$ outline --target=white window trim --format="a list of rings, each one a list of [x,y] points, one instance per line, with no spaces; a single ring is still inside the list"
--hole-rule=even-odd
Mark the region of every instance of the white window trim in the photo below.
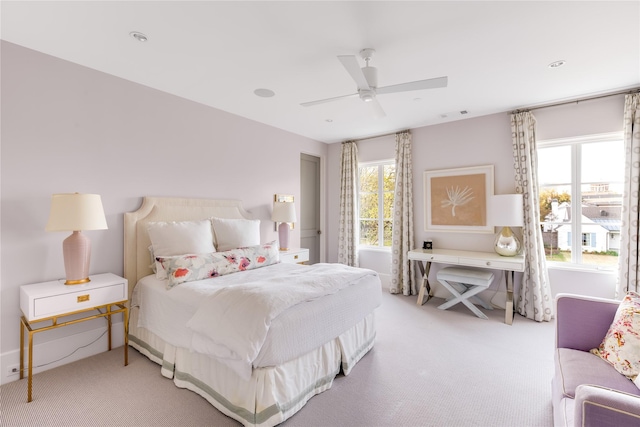
[[[547,148],[557,146],[573,145],[577,144],[601,142],[610,142],[623,140],[624,134],[622,130],[616,132],[612,132],[543,140],[536,141],[538,148]],[[617,274],[617,267],[604,267],[581,263],[582,252],[572,251],[572,260],[570,263],[553,261],[547,261],[547,267],[553,269],[583,271],[595,271],[610,274]],[[581,224],[578,223],[575,230],[572,230],[572,247],[582,247],[582,237]],[[572,170],[577,169],[574,176],[581,176],[580,163],[580,157],[575,153],[581,151],[580,150],[572,150]],[[572,182],[571,189],[572,195],[581,193],[580,188],[573,178],[574,174],[572,174]],[[578,209],[577,204],[572,203],[572,218],[576,218],[581,217],[581,213]],[[576,256],[580,258],[580,262],[576,262]]]
[[[393,165],[395,168],[395,159],[388,159],[384,160],[381,160],[369,162],[362,162],[358,164],[358,168],[363,167],[370,167],[375,166],[377,167],[387,165]],[[388,247],[380,245],[376,246],[370,245],[358,244],[358,248],[365,250],[377,251],[390,252],[392,247]],[[379,234],[378,238],[380,242],[384,242],[384,227],[379,227]],[[384,198],[380,197],[378,201],[379,207],[378,205],[379,211],[382,214],[384,205]],[[379,172],[378,179],[379,189],[383,188],[382,176]],[[358,205],[358,223],[360,222],[359,207]]]

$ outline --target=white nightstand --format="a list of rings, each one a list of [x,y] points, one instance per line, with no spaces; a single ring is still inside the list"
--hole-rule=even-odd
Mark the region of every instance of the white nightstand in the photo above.
[[[309,249],[305,248],[298,248],[296,249],[289,249],[284,251],[280,251],[280,261],[284,263],[299,263],[301,264],[309,261]]]
[[[24,330],[28,330],[28,403],[32,400],[33,337],[35,333],[57,328],[76,323],[101,317],[106,317],[108,322],[108,350],[111,350],[111,315],[123,312],[124,334],[124,365],[128,365],[128,309],[126,305],[128,298],[128,283],[126,279],[110,273],[90,276],[90,282],[80,285],[64,285],[64,279],[28,285],[20,286],[20,307],[22,312],[20,328],[20,379],[24,379]],[[66,320],[59,322],[60,318],[79,313],[86,313],[84,317]],[[47,321],[48,325],[34,328],[33,324]],[[98,310],[98,314],[89,313],[94,310]]]

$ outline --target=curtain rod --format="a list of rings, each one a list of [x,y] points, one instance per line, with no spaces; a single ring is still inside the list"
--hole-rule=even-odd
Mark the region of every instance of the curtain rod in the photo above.
[[[405,132],[409,132],[411,130],[409,129],[399,131],[378,135],[362,138],[349,140],[343,142],[356,142],[383,137],[388,136],[395,135],[399,133]]]
[[[631,94],[640,92],[640,87],[635,87],[637,88],[628,89],[621,91],[605,94],[565,101],[556,102],[533,107],[523,108],[511,111],[510,114],[547,108],[576,103],[599,99],[618,95],[625,94]]]

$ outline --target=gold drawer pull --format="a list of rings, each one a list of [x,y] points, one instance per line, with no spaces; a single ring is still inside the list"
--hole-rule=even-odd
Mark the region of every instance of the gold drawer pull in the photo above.
[[[299,257],[299,255],[295,255],[294,258],[294,259],[298,259]]]
[[[85,302],[90,300],[90,295],[88,294],[84,295],[81,295],[77,297],[77,303]]]

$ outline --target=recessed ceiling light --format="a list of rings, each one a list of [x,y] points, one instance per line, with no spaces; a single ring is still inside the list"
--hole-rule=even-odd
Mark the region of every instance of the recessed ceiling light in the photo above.
[[[333,121],[333,119],[325,119],[325,122],[330,123],[334,122]]]
[[[135,31],[133,31],[129,33],[131,37],[132,37],[138,41],[140,42],[144,42],[148,41],[148,39],[146,35],[142,33]]]
[[[560,60],[552,62],[547,66],[550,68],[558,68],[564,65],[565,65],[566,61],[564,60]]]
[[[272,90],[261,88],[254,90],[254,94],[260,97],[269,98],[267,97],[272,97],[276,94]]]

